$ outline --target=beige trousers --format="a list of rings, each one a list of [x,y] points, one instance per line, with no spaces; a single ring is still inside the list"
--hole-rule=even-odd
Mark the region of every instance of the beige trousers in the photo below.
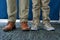
[[[40,15],[40,7],[42,10],[43,22],[44,23],[49,22],[49,15],[50,9],[48,5],[50,1],[51,0],[32,0],[33,5],[32,3],[32,5],[33,9],[32,7],[33,17],[33,22],[34,24],[38,24],[40,20],[39,21]],[[28,21],[28,17],[29,7],[29,0],[19,0],[19,14],[21,22],[26,21],[27,22]],[[10,21],[15,22],[16,20],[17,7],[16,6],[16,0],[7,0],[7,7],[8,17],[8,21]]]
[[[8,21],[10,21],[15,22],[16,20],[16,15],[17,11],[16,0],[6,0],[7,4],[7,9],[8,17]]]

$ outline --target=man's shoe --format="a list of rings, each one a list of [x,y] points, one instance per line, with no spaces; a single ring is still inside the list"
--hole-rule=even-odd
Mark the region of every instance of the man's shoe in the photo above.
[[[21,28],[23,31],[27,31],[31,29],[29,27],[27,23],[28,22],[21,22]]]
[[[6,25],[3,29],[3,31],[7,32],[8,31],[12,31],[10,30],[16,29],[15,24],[15,22],[8,22],[7,27]]]
[[[50,25],[52,24],[48,23],[45,23],[47,24],[44,24],[44,29],[48,31],[52,31],[56,29]]]

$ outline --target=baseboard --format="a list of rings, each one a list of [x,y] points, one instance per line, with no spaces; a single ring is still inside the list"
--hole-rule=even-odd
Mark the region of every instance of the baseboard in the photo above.
[[[3,22],[8,22],[8,19],[0,19],[0,23]],[[60,23],[60,21],[58,20],[52,20],[49,22],[56,22]],[[21,21],[17,19],[16,22],[20,22]],[[31,22],[33,21],[29,21],[27,22]],[[42,21],[43,20],[39,21],[42,22]]]

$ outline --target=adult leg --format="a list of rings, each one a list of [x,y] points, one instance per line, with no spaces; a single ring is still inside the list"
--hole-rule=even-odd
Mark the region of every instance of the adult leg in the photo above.
[[[28,23],[27,25],[28,21],[28,17],[29,7],[29,0],[19,0],[19,10],[20,12],[19,13],[21,26],[22,30],[29,30]]]
[[[43,23],[45,27],[46,30],[53,30],[55,29],[51,26],[50,22],[49,13],[50,13],[50,9],[49,4],[50,0],[41,0],[42,6],[42,11],[43,19]]]
[[[40,21],[39,19],[40,17],[40,0],[32,0],[33,4],[32,13],[33,11],[33,24],[31,28],[31,30],[37,30],[38,25]]]
[[[16,15],[17,10],[16,5],[16,0],[6,0],[7,4],[7,8],[8,18],[8,22],[7,26],[6,26],[2,29],[5,31],[9,31],[13,29],[15,29],[15,27]]]

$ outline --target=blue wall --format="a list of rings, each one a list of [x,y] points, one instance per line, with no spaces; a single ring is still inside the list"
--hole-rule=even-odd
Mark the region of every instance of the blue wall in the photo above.
[[[50,16],[51,20],[58,20],[59,18],[59,12],[60,0],[51,0],[50,5],[49,3],[51,11],[50,12]],[[7,19],[7,15],[6,4],[6,0],[0,0],[0,19]],[[32,18],[32,10],[31,12],[32,8],[32,1],[30,0],[30,8],[29,15],[28,19],[31,20]],[[18,15],[17,18],[19,18]],[[41,14],[41,16],[42,16],[42,15]],[[42,18],[41,17],[41,19],[42,19]]]

